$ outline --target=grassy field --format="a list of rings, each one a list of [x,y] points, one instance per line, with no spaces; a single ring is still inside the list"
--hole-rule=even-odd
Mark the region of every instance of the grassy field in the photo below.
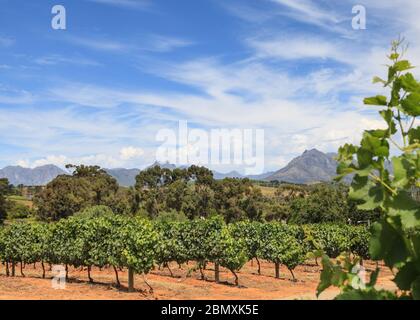
[[[13,201],[17,203],[22,204],[30,208],[34,207],[33,206],[33,201],[26,198],[22,196],[8,196],[8,200]]]
[[[259,186],[257,187],[261,189],[263,195],[269,197],[274,197],[275,195],[275,191],[276,193],[277,188],[272,187],[260,186]]]

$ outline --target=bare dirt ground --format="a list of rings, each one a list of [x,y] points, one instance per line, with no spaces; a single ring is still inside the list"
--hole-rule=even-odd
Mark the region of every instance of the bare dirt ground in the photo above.
[[[214,283],[214,275],[213,268],[210,264],[205,272],[207,280],[200,280],[200,273],[189,269],[194,269],[194,262],[183,266],[181,270],[175,263],[171,267],[174,277],[170,276],[169,270],[154,270],[147,277],[147,282],[154,288],[151,294],[141,275],[137,275],[135,279],[136,293],[128,293],[126,289],[127,285],[127,271],[119,272],[122,288],[116,288],[114,271],[110,269],[100,271],[96,268],[92,269],[93,284],[88,282],[87,272],[84,270],[69,268],[69,278],[65,289],[53,289],[51,279],[52,273],[47,271],[47,278],[42,280],[41,269],[38,264],[35,270],[32,265],[27,265],[24,270],[26,277],[22,277],[18,267],[16,277],[6,277],[4,266],[0,265],[0,300],[120,300],[147,300],[166,299],[170,300],[211,299],[231,300],[260,299],[276,300],[287,299],[316,299],[316,288],[319,281],[320,267],[310,264],[299,266],[295,271],[297,282],[291,281],[291,276],[285,267],[281,269],[281,279],[274,279],[274,265],[262,261],[262,275],[256,274],[257,264],[249,262],[238,274],[240,287],[233,286],[234,276],[226,270],[221,270],[220,279],[222,283],[218,284]],[[379,288],[395,289],[392,282],[393,274],[387,269],[381,266],[382,270],[378,283]],[[338,292],[335,288],[330,288],[320,296],[320,299],[332,299]],[[367,273],[375,269],[375,263],[365,262]]]

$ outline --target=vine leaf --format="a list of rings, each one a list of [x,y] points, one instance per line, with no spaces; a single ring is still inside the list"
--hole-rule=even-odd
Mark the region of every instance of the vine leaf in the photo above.
[[[388,203],[389,213],[390,217],[397,217],[399,218],[404,229],[409,229],[413,228],[420,227],[420,207],[418,203],[413,199],[407,191],[400,191],[397,196],[391,198]]]
[[[377,96],[366,98],[364,99],[364,103],[365,105],[369,105],[386,106],[387,104],[387,99],[386,97],[381,95],[377,95]]]
[[[399,271],[396,276],[395,275],[394,281],[398,286],[401,290],[410,290],[411,286],[411,285],[415,280],[417,277],[419,270],[417,270],[417,265],[413,262],[409,262],[403,266]]]
[[[404,240],[398,232],[397,232],[387,221],[383,220],[374,224],[372,228],[372,236],[369,249],[371,256],[373,260],[384,260],[386,265],[389,267],[394,267],[398,263],[404,262],[409,255],[406,248]]]
[[[420,300],[420,275],[419,278],[418,276],[414,282],[413,282],[411,287],[412,291],[412,295],[415,300]]]
[[[413,92],[400,102],[403,109],[407,114],[412,116],[415,117],[420,116],[420,93],[416,92]]]

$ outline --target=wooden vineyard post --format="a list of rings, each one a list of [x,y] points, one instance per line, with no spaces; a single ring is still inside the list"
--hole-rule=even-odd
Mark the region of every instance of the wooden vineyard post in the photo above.
[[[275,276],[277,279],[280,278],[280,265],[279,263],[275,263]]]
[[[215,282],[218,283],[220,282],[220,278],[219,274],[220,276],[219,267],[219,263],[216,262],[215,265]]]
[[[132,268],[129,268],[128,271],[128,291],[130,292],[134,292],[134,272]]]

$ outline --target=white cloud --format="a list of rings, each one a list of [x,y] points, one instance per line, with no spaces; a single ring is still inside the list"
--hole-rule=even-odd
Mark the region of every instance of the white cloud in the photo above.
[[[68,164],[81,165],[79,164],[90,165],[98,165],[104,168],[109,168],[126,167],[132,164],[131,160],[137,159],[145,153],[141,148],[127,147],[121,149],[118,154],[109,154],[101,153],[89,155],[70,157],[72,156],[60,155],[51,155],[33,160],[23,159],[18,160],[15,164],[25,167],[33,168],[49,164],[52,164],[64,168]],[[137,163],[138,167],[144,166],[144,163]]]
[[[20,166],[26,168],[30,167],[30,162],[27,160],[21,160],[23,159],[19,160],[16,163],[17,166]]]
[[[120,152],[120,158],[123,160],[130,160],[135,159],[140,157],[144,154],[144,150],[140,148],[136,148],[131,146],[130,147],[126,147],[121,149]]]
[[[33,167],[37,167],[46,165],[51,164],[53,164],[63,168],[68,164],[72,162],[67,157],[63,155],[58,155],[60,156],[51,155],[53,156],[48,156],[45,158],[36,160],[31,164],[28,166]],[[23,160],[23,163],[25,163],[29,164],[29,160]]]
[[[327,59],[330,58],[339,61],[347,61],[346,57],[337,45],[330,41],[327,41],[318,37],[301,36],[294,34],[293,35],[285,36],[277,38],[261,40],[262,39],[252,39],[248,40],[248,44],[256,50],[257,57],[262,58],[273,58],[289,60],[293,60],[313,58]]]

